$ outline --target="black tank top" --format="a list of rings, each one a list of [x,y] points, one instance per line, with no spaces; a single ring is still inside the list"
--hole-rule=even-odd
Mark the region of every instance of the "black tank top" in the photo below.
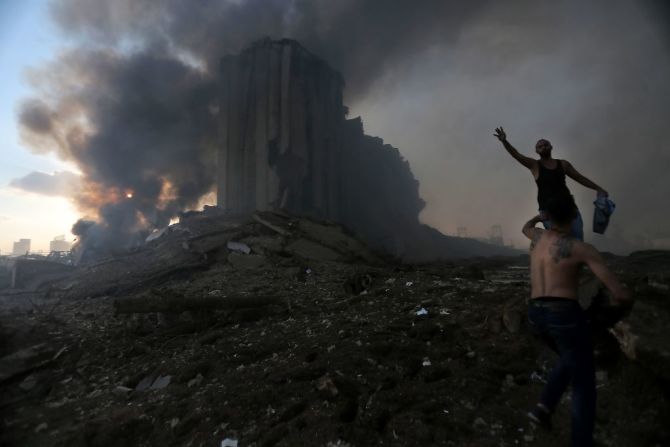
[[[561,160],[556,160],[557,164],[556,168],[552,169],[545,168],[540,161],[539,163],[539,174],[536,183],[538,187],[538,191],[537,198],[540,210],[546,210],[546,203],[548,199],[557,195],[570,195],[570,192],[567,187],[565,179],[566,177]]]

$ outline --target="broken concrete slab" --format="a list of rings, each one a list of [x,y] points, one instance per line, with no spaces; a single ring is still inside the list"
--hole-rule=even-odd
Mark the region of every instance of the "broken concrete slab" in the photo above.
[[[251,248],[246,244],[241,242],[233,241],[229,240],[226,245],[226,247],[230,250],[235,252],[239,252],[245,254],[250,254],[251,252]]]
[[[47,364],[55,359],[59,355],[62,350],[57,353],[52,347],[45,343],[41,343],[36,345],[17,351],[0,359],[0,382],[10,379],[15,376]]]
[[[332,249],[307,239],[301,238],[288,244],[285,248],[287,252],[305,259],[324,261],[337,261],[343,258],[341,254]]]
[[[346,234],[341,226],[333,223],[319,223],[309,220],[303,219],[299,221],[298,227],[303,232],[311,239],[316,241],[341,253],[349,254],[350,256],[360,258],[366,261],[374,263],[380,261],[370,251],[367,246],[358,240],[352,235]]]

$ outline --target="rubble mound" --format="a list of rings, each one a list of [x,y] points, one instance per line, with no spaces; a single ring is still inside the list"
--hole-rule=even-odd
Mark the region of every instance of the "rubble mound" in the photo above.
[[[477,258],[418,265],[401,264],[375,253],[338,225],[277,213],[261,212],[243,216],[210,213],[192,213],[133,252],[76,269],[68,278],[25,296],[0,291],[0,404],[3,414],[0,442],[3,446],[219,446],[317,446],[420,445],[475,446],[527,445],[564,446],[569,438],[569,397],[558,407],[551,434],[537,430],[525,420],[527,409],[534,405],[554,357],[530,336],[524,315],[528,286],[527,257]],[[645,278],[644,273],[668,271],[668,258],[637,256],[609,259],[612,266],[637,293],[638,301],[626,323],[646,355],[626,356],[611,335],[597,346],[598,412],[596,439],[602,445],[668,445],[668,381],[658,363],[668,339],[667,313],[670,294],[659,277]]]

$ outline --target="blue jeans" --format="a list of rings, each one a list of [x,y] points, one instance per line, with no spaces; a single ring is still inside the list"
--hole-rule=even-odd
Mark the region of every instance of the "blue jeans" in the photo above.
[[[572,429],[572,446],[593,446],[592,436],[595,422],[595,408],[596,400],[595,373],[591,333],[584,312],[575,300],[560,299],[538,300],[530,300],[528,316],[531,330],[542,338],[560,357],[549,375],[548,380],[541,394],[540,401],[550,412],[554,411],[568,385],[572,384],[572,407],[571,411]]]
[[[583,226],[583,222],[582,217],[578,209],[575,219],[571,222],[570,236],[571,236],[582,241],[584,240]],[[544,220],[542,222],[545,229],[551,229],[551,220]],[[545,211],[541,210],[538,212],[542,213]]]

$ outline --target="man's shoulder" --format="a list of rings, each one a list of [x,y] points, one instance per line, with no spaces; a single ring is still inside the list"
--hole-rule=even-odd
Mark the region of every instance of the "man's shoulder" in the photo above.
[[[597,251],[593,245],[573,237],[571,237],[572,241],[572,250],[575,256],[586,257],[591,254]]]

